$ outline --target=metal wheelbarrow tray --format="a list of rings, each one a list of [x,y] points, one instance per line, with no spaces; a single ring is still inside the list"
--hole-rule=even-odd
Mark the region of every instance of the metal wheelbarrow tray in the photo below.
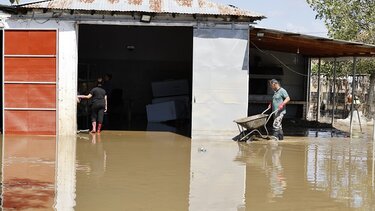
[[[269,138],[269,134],[266,126],[270,118],[276,111],[271,113],[270,115],[264,113],[270,109],[268,109],[266,110],[260,114],[247,117],[235,120],[233,121],[238,124],[237,125],[240,132],[240,137],[239,141],[243,141],[244,139],[248,137],[255,132],[259,134],[262,138]],[[266,135],[263,135],[258,129],[262,127],[264,127],[265,131],[266,131]]]
[[[265,124],[268,116],[270,116],[267,114],[257,114],[259,115],[248,116],[250,117],[242,118],[234,121],[238,124],[244,128],[248,129],[246,130],[251,130],[259,128]]]

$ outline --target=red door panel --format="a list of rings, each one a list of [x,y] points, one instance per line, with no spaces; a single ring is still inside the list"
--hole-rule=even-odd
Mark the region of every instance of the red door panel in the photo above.
[[[5,41],[4,51],[6,55],[56,55],[56,31],[52,30],[51,31],[39,30],[6,30],[5,35],[4,41]]]
[[[5,81],[21,81],[38,82],[42,81],[49,82],[56,82],[56,58],[22,58],[5,58],[4,63],[4,69]]]
[[[4,114],[5,130],[7,134],[33,135],[56,135],[56,111],[28,111],[10,110],[6,110]]]
[[[5,100],[6,98],[5,105],[6,108],[49,108],[53,109],[56,108],[56,85],[52,85],[46,84],[48,85],[34,84],[5,84],[4,90]]]
[[[56,63],[57,65],[56,54],[57,34],[56,30],[4,30],[4,37],[4,107],[4,134],[11,134],[56,135],[56,102],[57,98],[56,87]]]

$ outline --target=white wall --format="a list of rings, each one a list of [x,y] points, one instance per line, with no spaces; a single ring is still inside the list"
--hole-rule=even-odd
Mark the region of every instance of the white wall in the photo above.
[[[233,120],[247,116],[248,98],[248,40],[249,38],[248,29],[201,29],[199,28],[194,30],[193,51],[193,81],[192,124],[192,138],[217,138],[224,139],[233,137],[239,132]]]
[[[53,20],[47,21],[48,22],[42,21],[24,20],[20,21],[6,20],[5,25],[5,29],[58,29],[58,106],[58,131],[59,135],[72,135],[76,133],[76,103],[77,81],[77,64],[78,60],[77,39],[74,22],[61,21],[57,22]]]

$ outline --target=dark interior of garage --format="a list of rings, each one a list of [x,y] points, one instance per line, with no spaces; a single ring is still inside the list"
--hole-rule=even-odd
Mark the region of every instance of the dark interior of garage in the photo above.
[[[249,108],[248,112],[249,116],[261,113],[268,107],[268,105],[272,100],[273,92],[269,85],[269,80],[274,79],[278,80],[282,87],[286,89],[291,99],[291,100],[288,104],[288,111],[285,118],[294,119],[304,119],[304,106],[307,100],[308,63],[308,59],[302,55],[294,53],[281,52],[277,51],[260,50],[256,48],[250,48],[249,90]]]
[[[193,28],[189,27],[122,26],[114,25],[79,25],[78,65],[78,94],[88,94],[92,88],[96,86],[96,81],[98,77],[103,77],[108,99],[108,111],[105,115],[103,126],[104,130],[158,131],[170,131],[187,136],[191,135],[191,104],[193,37]],[[78,129],[90,129],[90,100],[82,100],[77,107]]]

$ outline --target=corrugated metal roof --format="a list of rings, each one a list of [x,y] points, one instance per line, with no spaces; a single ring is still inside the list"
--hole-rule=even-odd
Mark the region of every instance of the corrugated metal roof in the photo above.
[[[53,0],[45,2],[35,3],[22,6],[20,7],[28,8],[51,9],[73,10],[94,11],[107,11],[130,12],[139,12],[162,13],[193,14],[216,15],[229,15],[252,18],[252,19],[259,20],[265,18],[263,15],[237,8],[232,6],[224,5],[204,0]]]
[[[250,35],[251,47],[258,48],[264,50],[269,50],[293,53],[298,53],[305,56],[318,58],[321,57],[350,57],[354,56],[363,57],[375,57],[375,45],[355,42],[350,42],[341,40],[318,37],[314,36],[295,33],[263,28],[251,28]]]

